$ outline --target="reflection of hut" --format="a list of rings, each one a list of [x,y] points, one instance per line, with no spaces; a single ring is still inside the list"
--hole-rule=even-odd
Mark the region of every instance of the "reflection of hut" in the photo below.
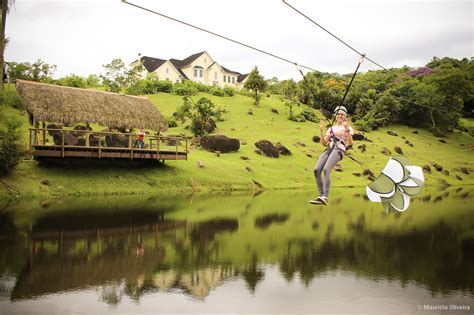
[[[17,80],[17,90],[28,112],[35,122],[47,122],[69,124],[85,123],[89,124],[94,123],[112,128],[144,128],[162,132],[167,129],[167,124],[158,109],[146,98],[124,95],[101,91],[60,86],[21,80]]]

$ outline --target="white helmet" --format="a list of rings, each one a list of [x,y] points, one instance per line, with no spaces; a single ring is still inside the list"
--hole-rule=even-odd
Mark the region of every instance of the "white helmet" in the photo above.
[[[348,113],[346,108],[344,106],[340,105],[341,106],[336,106],[335,110],[334,111],[334,115],[338,114],[339,113],[344,113],[342,114],[347,115],[347,113]]]

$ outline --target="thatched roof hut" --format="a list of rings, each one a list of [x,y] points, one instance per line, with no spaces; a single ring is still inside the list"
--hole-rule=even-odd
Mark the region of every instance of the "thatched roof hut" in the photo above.
[[[46,121],[54,123],[72,124],[81,123],[95,123],[105,126],[116,128],[144,128],[159,131],[166,131],[167,125],[163,117],[159,111],[149,100],[145,98],[100,91],[60,86],[28,81],[22,80],[17,80],[17,90],[29,114],[33,115],[36,121]]]

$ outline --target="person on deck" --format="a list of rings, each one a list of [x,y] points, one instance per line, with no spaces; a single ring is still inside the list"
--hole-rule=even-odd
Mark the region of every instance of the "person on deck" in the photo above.
[[[353,130],[347,119],[347,109],[343,106],[337,106],[333,115],[336,115],[335,120],[335,125],[329,127],[324,135],[324,129],[325,127],[323,121],[320,122],[321,145],[327,146],[326,150],[321,154],[314,169],[314,173],[319,194],[315,199],[309,201],[310,203],[327,205],[329,192],[331,181],[331,177],[330,173],[337,163],[344,157],[346,149],[349,146],[353,144],[352,134],[353,136]]]
[[[144,141],[145,133],[144,129],[140,128],[138,132],[138,138],[137,136],[136,146],[141,149],[143,149],[145,144]]]

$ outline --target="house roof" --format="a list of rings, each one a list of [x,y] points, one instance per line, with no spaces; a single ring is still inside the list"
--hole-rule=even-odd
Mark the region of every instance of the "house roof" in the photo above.
[[[241,75],[241,73],[234,71],[228,69],[223,66],[220,67],[225,71],[225,72],[234,74],[239,75]]]
[[[172,64],[178,71],[181,76],[186,79],[189,79],[181,69],[183,67],[182,65],[182,61],[177,59],[171,59],[169,60]]]
[[[22,80],[17,80],[17,90],[28,112],[34,116],[37,120],[58,123],[70,124],[81,123],[95,123],[116,128],[144,128],[159,131],[164,131],[168,128],[165,120],[158,109],[146,98],[101,91],[60,86]]]
[[[145,68],[148,72],[153,72],[163,64],[167,61],[165,60],[156,58],[145,56],[144,56],[139,59],[142,61]]]
[[[241,82],[246,79],[246,77],[250,74],[240,74],[237,79],[237,82]]]
[[[192,55],[186,58],[181,61],[181,67],[184,67],[189,65],[199,57],[206,52],[204,51]]]

